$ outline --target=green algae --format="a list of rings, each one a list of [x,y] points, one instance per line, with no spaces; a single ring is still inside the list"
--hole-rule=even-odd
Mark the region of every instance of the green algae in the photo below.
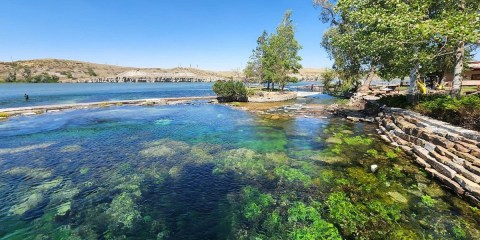
[[[275,167],[274,172],[275,174],[280,180],[282,182],[286,181],[294,183],[295,182],[299,182],[303,184],[304,186],[308,186],[312,184],[312,180],[310,176],[302,171],[298,169],[293,168],[286,166]]]
[[[81,175],[82,174],[83,175],[88,173],[90,169],[91,168],[86,167],[82,167],[79,171]]]
[[[13,148],[4,148],[0,149],[0,155],[9,154],[13,154],[31,151],[34,150],[42,149],[47,148],[51,146],[56,143],[51,142],[49,143],[45,143],[32,145],[19,147]]]
[[[122,193],[115,197],[112,201],[109,208],[106,212],[112,219],[116,223],[121,224],[122,227],[127,228],[132,228],[135,221],[141,218],[140,210],[139,212],[135,203],[131,196],[127,193]]]
[[[15,167],[5,171],[6,174],[15,175],[22,175],[33,178],[38,179],[43,179],[48,178],[52,175],[52,171],[48,169],[44,168],[38,168],[20,167]]]
[[[39,193],[40,192],[35,192],[30,195],[22,199],[18,204],[11,207],[9,213],[13,215],[22,215],[26,212],[34,208],[40,204],[43,200],[44,199],[43,194]]]
[[[389,195],[395,202],[402,203],[407,203],[408,201],[408,199],[406,197],[401,194],[397,192],[388,192],[387,195]]]

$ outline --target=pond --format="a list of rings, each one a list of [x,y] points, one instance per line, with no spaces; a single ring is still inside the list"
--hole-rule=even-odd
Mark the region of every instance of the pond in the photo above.
[[[480,211],[447,191],[421,171],[404,153],[381,142],[375,134],[375,125],[348,122],[334,118],[321,119],[301,117],[272,120],[227,106],[200,102],[186,105],[143,107],[137,106],[74,110],[13,118],[0,123],[0,239],[342,239],[480,239]],[[380,166],[374,174],[369,170],[372,164]]]

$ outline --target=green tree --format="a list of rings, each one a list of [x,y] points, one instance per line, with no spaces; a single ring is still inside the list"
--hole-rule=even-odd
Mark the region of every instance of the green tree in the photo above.
[[[264,45],[268,38],[268,34],[265,30],[257,40],[257,47],[253,50],[249,60],[247,63],[247,65],[244,70],[244,73],[248,81],[253,82],[267,83],[268,82],[264,82],[264,69],[262,63],[262,59],[264,56],[264,52],[265,48]],[[270,85],[269,81],[267,85]]]
[[[336,76],[336,72],[332,69],[327,69],[321,73],[321,80],[323,84],[325,90],[327,90],[332,86],[334,79],[335,81]]]
[[[323,44],[334,60],[337,68],[342,72],[362,75],[368,69],[367,79],[358,91],[365,91],[375,73],[387,79],[411,75],[411,93],[419,76],[434,71],[440,71],[438,62],[449,63],[445,56],[453,56],[453,52],[456,52],[455,71],[457,79],[461,78],[460,70],[465,57],[464,47],[467,42],[472,46],[479,38],[479,7],[478,0],[463,0],[458,4],[453,0],[430,1],[418,0],[402,1],[380,0],[341,0],[337,1],[319,0],[314,0],[314,4],[321,7],[322,19],[330,22],[332,26],[324,37]],[[453,89],[458,89],[460,80],[456,80],[457,86]]]
[[[299,44],[295,37],[295,28],[293,24],[293,20],[291,18],[292,13],[289,9],[284,15],[282,21],[278,27],[277,26],[276,34],[272,34],[267,40],[265,45],[263,66],[264,66],[266,78],[279,85],[279,86],[282,91],[288,82],[297,82],[296,78],[290,75],[298,72],[301,67],[300,61],[303,59],[297,54],[302,47]]]

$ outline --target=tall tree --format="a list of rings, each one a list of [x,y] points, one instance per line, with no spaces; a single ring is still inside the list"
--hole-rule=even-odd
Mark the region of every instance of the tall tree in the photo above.
[[[287,11],[284,15],[282,21],[276,30],[276,33],[270,35],[264,45],[264,54],[262,64],[263,69],[264,67],[265,78],[279,85],[279,86],[282,91],[288,82],[294,82],[298,79],[290,75],[294,73],[298,73],[299,69],[302,67],[300,63],[302,59],[298,54],[299,50],[302,48],[295,38],[295,29],[291,17],[292,11]]]
[[[264,52],[265,48],[264,46],[266,42],[268,37],[268,32],[264,31],[261,36],[258,37],[257,41],[257,45],[255,49],[253,50],[249,60],[247,63],[247,65],[244,70],[244,73],[247,79],[251,81],[256,81],[262,83],[267,83],[264,79],[264,69],[262,65],[262,59],[264,56]],[[269,81],[268,83],[268,87],[270,85]]]

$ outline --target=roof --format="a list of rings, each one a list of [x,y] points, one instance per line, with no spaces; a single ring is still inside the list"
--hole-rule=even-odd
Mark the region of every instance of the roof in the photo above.
[[[473,61],[469,63],[468,66],[469,68],[473,69],[477,70],[475,69],[480,69],[480,61]]]

